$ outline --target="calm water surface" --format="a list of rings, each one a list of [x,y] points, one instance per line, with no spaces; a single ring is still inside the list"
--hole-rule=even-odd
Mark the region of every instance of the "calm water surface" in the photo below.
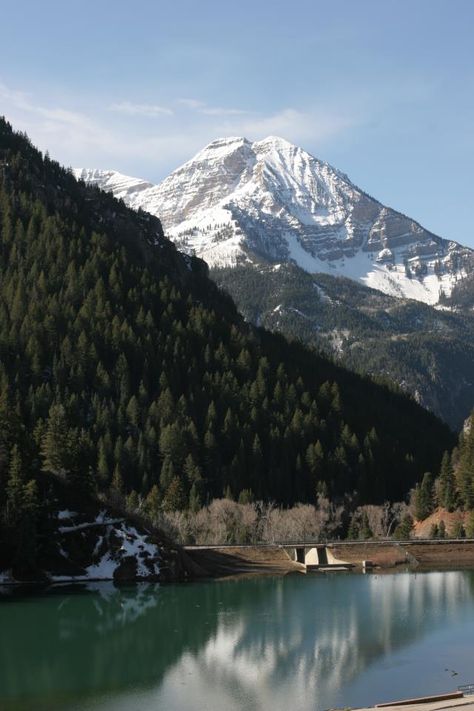
[[[0,602],[0,710],[9,711],[289,711],[319,710],[337,706],[358,706],[407,696],[451,690],[461,683],[474,682],[474,572],[448,572],[354,575],[336,574],[261,578],[167,586],[139,585],[117,589],[111,584],[90,584],[88,588],[58,589],[51,593],[33,596],[5,593]]]

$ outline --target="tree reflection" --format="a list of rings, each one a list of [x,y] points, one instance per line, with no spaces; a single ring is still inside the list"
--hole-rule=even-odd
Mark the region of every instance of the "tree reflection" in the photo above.
[[[146,584],[117,589],[111,584],[100,584],[33,597],[11,597],[0,605],[0,707],[8,709],[80,709],[85,698],[94,704],[86,708],[109,708],[103,698],[115,699],[111,708],[119,708],[120,696],[132,690],[153,693],[153,705],[142,698],[141,709],[156,708],[156,695],[179,698],[183,708],[202,708],[202,694],[211,694],[230,709],[244,695],[248,709],[282,708],[298,695],[301,709],[314,708],[316,698],[330,704],[336,692],[361,674],[375,660],[441,626],[456,620],[465,604],[473,604],[474,572],[448,572],[428,574],[268,577],[231,581],[165,586]]]

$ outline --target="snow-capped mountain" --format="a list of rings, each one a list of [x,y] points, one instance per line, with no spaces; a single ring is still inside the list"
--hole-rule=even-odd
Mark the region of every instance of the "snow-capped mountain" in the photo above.
[[[135,209],[141,208],[159,217],[166,233],[181,250],[195,253],[213,267],[243,265],[295,263],[309,273],[324,273],[349,277],[390,295],[415,299],[431,304],[437,303],[442,292],[448,297],[454,284],[474,270],[474,251],[430,233],[415,221],[383,205],[355,186],[346,175],[281,138],[271,137],[251,144],[246,138],[217,139],[157,185],[112,171],[77,169],[74,175],[113,193]]]

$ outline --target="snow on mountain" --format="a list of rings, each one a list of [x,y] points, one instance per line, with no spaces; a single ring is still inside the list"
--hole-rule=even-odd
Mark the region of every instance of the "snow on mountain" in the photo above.
[[[73,171],[76,178],[81,179],[92,185],[96,185],[102,189],[109,192],[113,192],[116,197],[124,199],[128,202],[135,200],[140,193],[156,186],[151,183],[137,178],[131,178],[113,170],[83,169],[77,169]]]
[[[347,176],[282,138],[272,137],[252,143],[240,136],[215,140],[157,185],[112,171],[76,170],[75,176],[112,192],[136,210],[140,208],[160,217],[166,234],[185,252],[194,252],[212,266],[233,266],[237,264],[280,263],[292,261],[311,274],[319,272],[349,277],[393,296],[413,298],[430,304],[437,303],[442,292],[448,296],[454,284],[474,270],[474,251],[430,233],[415,221],[383,205],[356,187]]]

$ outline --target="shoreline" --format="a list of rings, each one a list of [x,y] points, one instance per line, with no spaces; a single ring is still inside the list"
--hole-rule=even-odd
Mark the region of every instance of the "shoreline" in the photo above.
[[[464,694],[459,691],[448,693],[396,701],[380,703],[370,707],[358,707],[351,710],[354,711],[376,711],[376,709],[383,709],[397,711],[441,711],[460,708],[464,711],[472,711],[474,708],[474,694]]]
[[[317,574],[323,572],[377,572],[381,574],[399,571],[421,572],[474,569],[474,540],[455,541],[448,539],[437,541],[380,541],[346,542],[340,541],[323,543],[202,546],[177,546],[186,575],[159,580],[155,577],[93,578],[64,577],[60,582],[46,578],[34,580],[16,580],[6,577],[0,578],[0,588],[51,586],[58,584],[69,585],[97,582],[132,583],[144,583],[185,582],[198,580],[257,575]]]
[[[448,539],[443,541],[385,541],[341,542],[266,545],[258,546],[185,546],[184,550],[186,554],[206,577],[220,577],[242,573],[262,574],[272,572],[276,574],[296,572],[306,574],[316,572],[375,570],[383,573],[407,568],[411,570],[462,569],[474,568],[474,540],[454,541]]]

